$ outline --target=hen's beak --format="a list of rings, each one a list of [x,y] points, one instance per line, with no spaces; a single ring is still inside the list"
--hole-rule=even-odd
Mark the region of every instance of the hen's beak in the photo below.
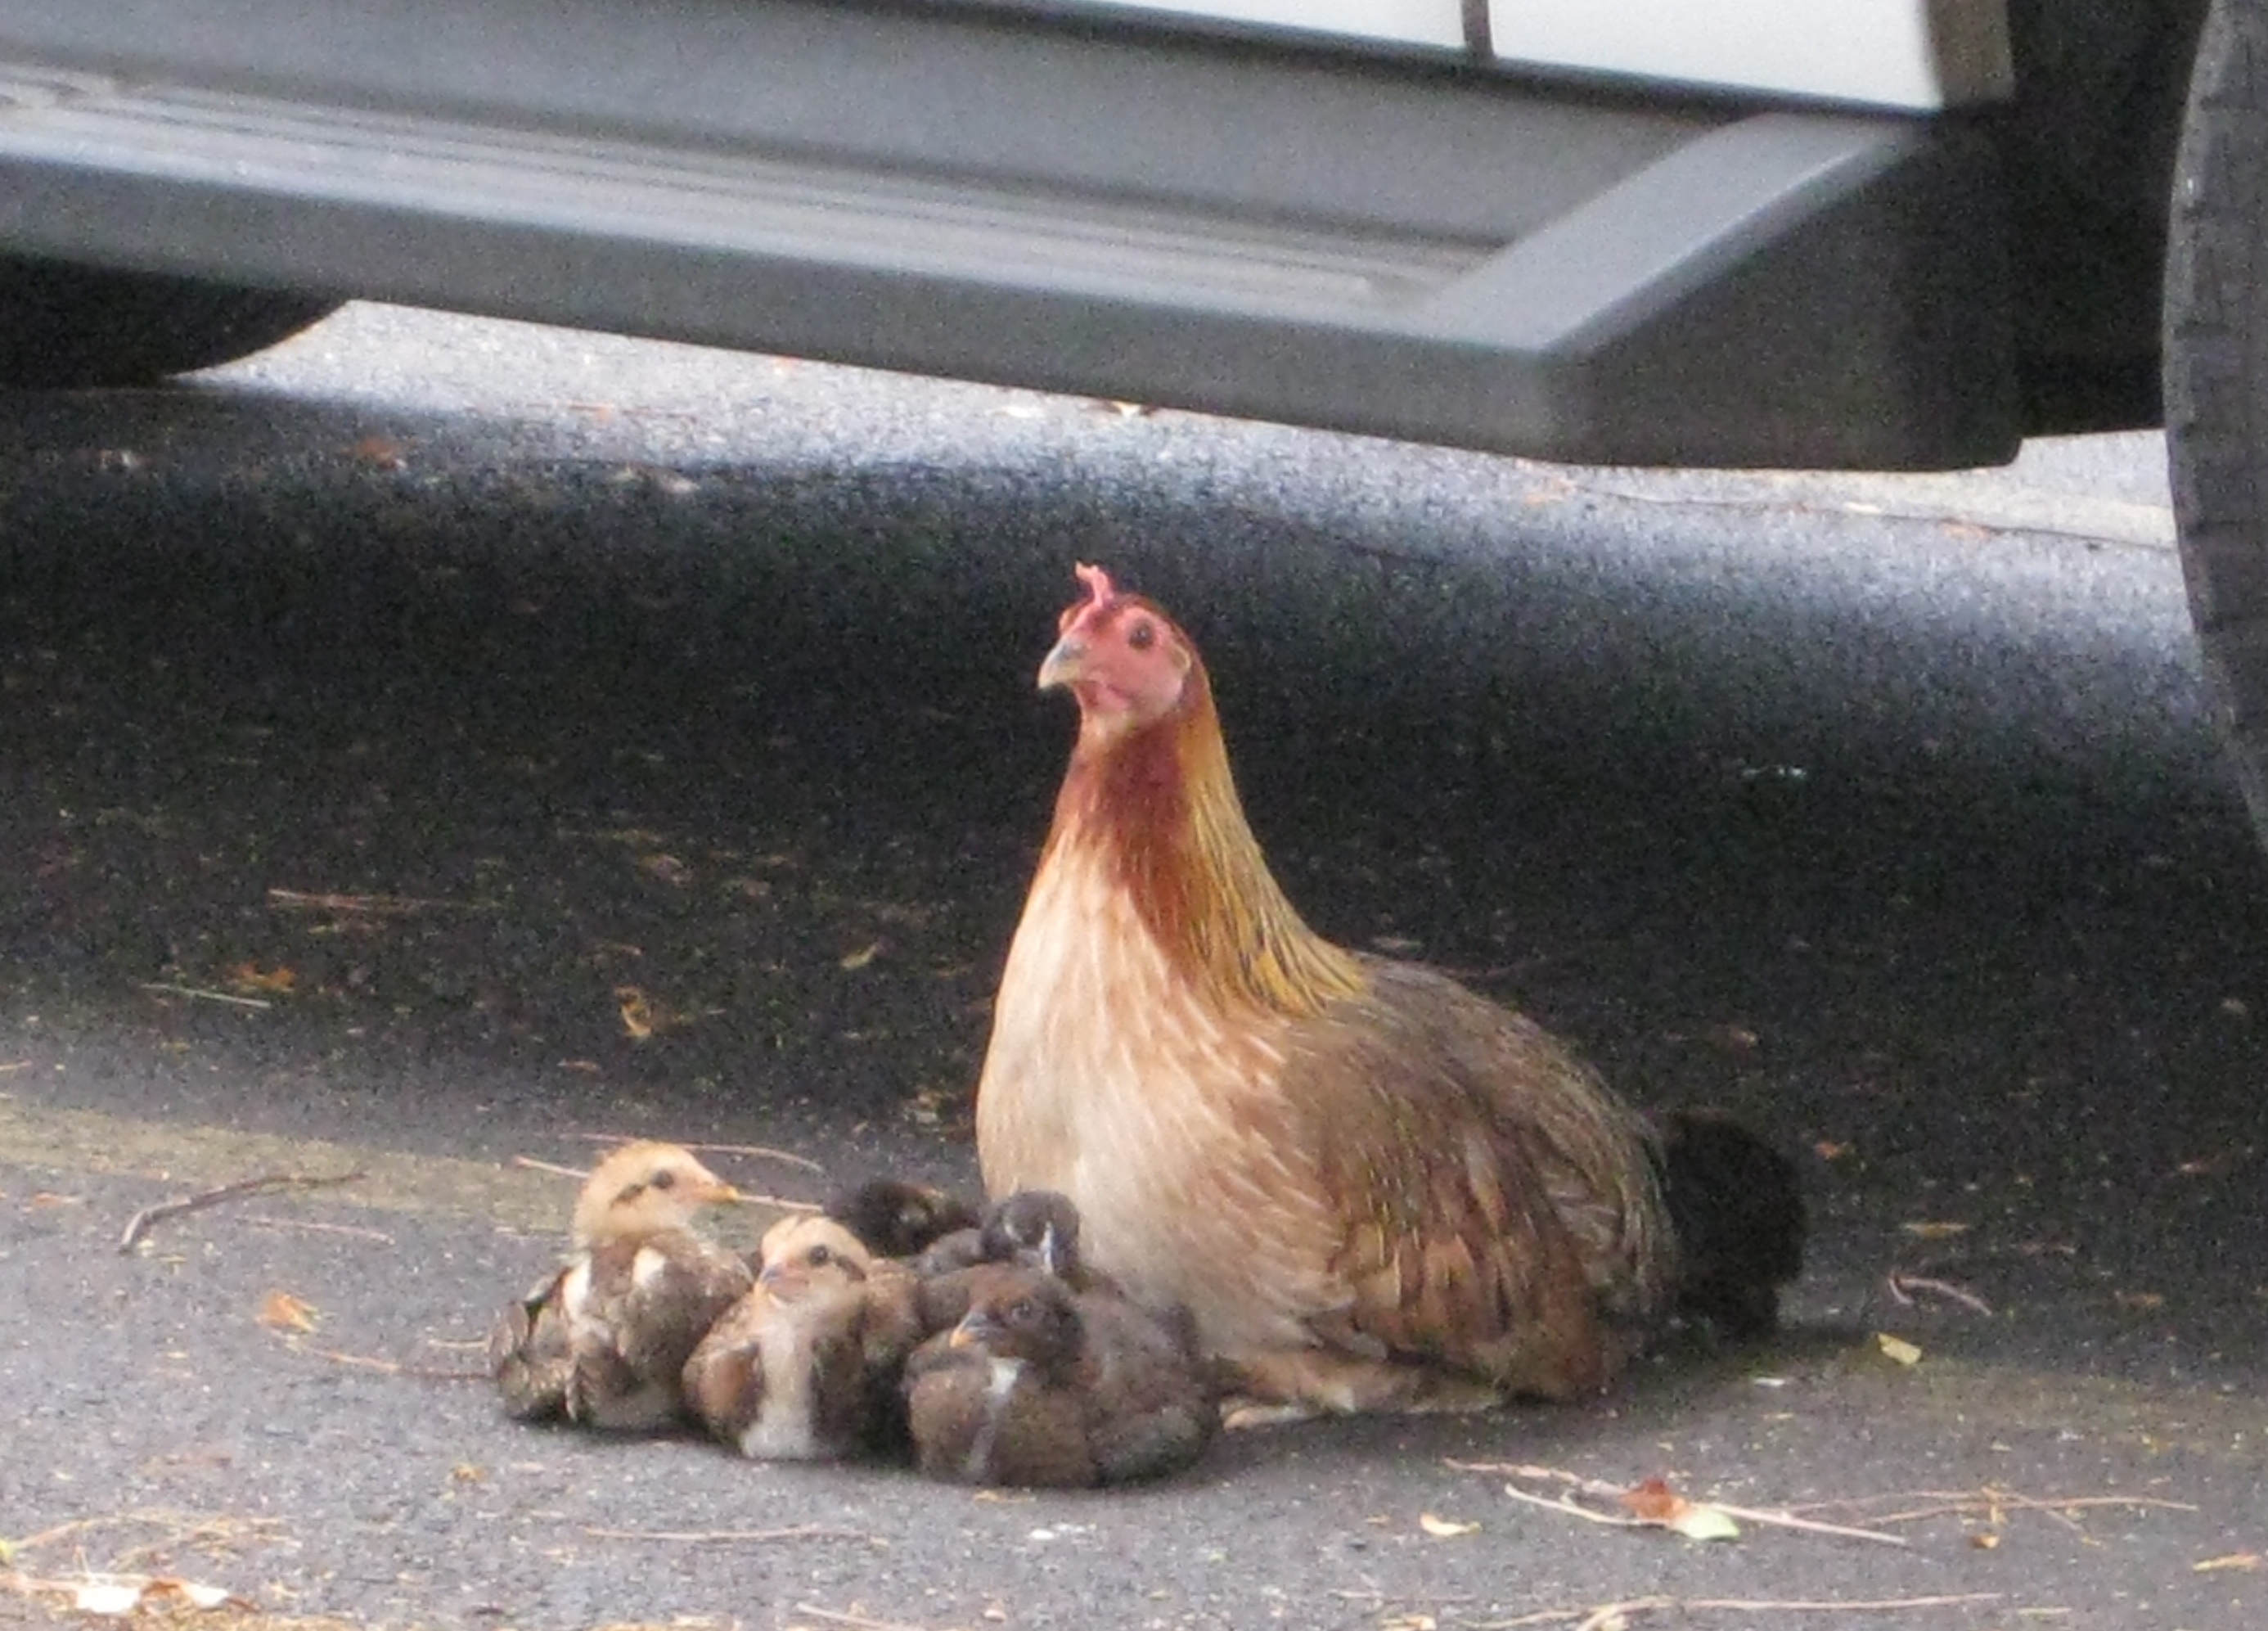
[[[1037,686],[1043,690],[1071,685],[1084,677],[1084,665],[1089,652],[1086,640],[1075,634],[1060,639],[1043,661],[1038,674]]]

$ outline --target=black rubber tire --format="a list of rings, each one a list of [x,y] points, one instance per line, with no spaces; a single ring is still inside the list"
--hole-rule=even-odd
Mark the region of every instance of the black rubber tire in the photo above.
[[[138,385],[248,356],[305,328],[337,308],[337,299],[217,284],[192,278],[99,269],[39,259],[0,256],[0,387],[55,388]]]
[[[2268,840],[2268,0],[2214,0],[2198,49],[2175,176],[2164,313],[2165,404],[2180,547],[2194,624],[2203,649],[2210,691],[2257,830]]]

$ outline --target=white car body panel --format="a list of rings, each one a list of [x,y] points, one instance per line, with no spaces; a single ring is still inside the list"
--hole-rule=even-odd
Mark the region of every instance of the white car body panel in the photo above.
[[[1355,40],[1462,51],[1468,43],[1461,0],[1089,0],[1098,8],[1188,16],[1209,20],[1341,36]]]
[[[2004,99],[2014,86],[2005,4],[1997,0],[1491,0],[1492,48],[1501,59],[1915,110],[1933,110]]]
[[[2012,92],[2013,77],[2005,0],[1488,0],[1485,10],[1454,0],[1086,0],[1086,7],[1182,17],[1376,43],[1465,52],[1486,50],[1499,63],[1793,96],[1859,106],[1928,112],[2001,100]]]

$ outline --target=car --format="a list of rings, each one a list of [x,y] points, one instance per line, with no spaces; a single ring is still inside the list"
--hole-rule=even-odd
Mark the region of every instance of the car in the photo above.
[[[2183,558],[2212,686],[2257,822],[2268,818],[2268,0],[404,0],[382,7],[323,0],[0,0],[0,385],[80,386],[143,380],[248,354],[353,297],[484,313],[1599,464],[1921,469],[2005,462],[2030,435],[2163,424],[2169,429]]]

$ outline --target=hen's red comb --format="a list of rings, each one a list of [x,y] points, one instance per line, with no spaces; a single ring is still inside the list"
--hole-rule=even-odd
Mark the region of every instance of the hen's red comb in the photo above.
[[[1079,563],[1074,568],[1075,574],[1089,592],[1088,609],[1100,609],[1109,605],[1117,596],[1117,592],[1107,572],[1100,566]]]

